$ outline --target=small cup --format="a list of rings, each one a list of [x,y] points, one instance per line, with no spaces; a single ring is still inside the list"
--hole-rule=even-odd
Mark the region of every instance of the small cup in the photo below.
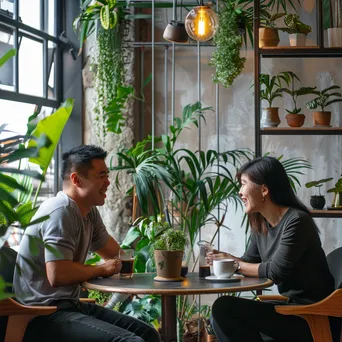
[[[238,263],[233,259],[214,259],[213,262],[213,270],[214,274],[218,279],[231,278],[238,267]]]
[[[120,272],[120,277],[121,279],[125,279],[132,278],[133,274],[134,256],[134,250],[132,249],[120,249],[119,256],[120,261],[121,259],[122,266]]]

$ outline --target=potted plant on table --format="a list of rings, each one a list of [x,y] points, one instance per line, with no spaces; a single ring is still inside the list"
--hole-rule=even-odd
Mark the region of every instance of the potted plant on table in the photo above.
[[[288,33],[289,34],[289,38],[290,46],[305,46],[306,44],[306,39],[307,35],[312,31],[311,26],[305,24],[299,20],[299,16],[296,14],[287,14],[284,19],[284,22],[286,26],[285,28],[281,28],[281,30]]]
[[[311,109],[316,109],[320,106],[321,111],[313,111],[313,122],[314,126],[325,127],[329,127],[331,119],[331,111],[325,111],[326,107],[334,103],[341,102],[342,100],[342,94],[339,92],[335,92],[336,89],[340,89],[340,86],[334,85],[320,91],[316,90],[311,92],[317,96],[317,97],[307,103],[306,104],[306,108]]]
[[[151,246],[151,251],[154,255],[156,269],[157,275],[154,279],[156,281],[160,281],[164,282],[169,281],[179,281],[183,280],[181,273],[182,261],[185,247],[187,243],[187,239],[183,231],[170,228],[157,238]]]
[[[287,13],[279,13],[271,14],[267,9],[260,9],[260,17],[259,40],[259,48],[268,47],[273,47],[278,46],[279,42],[280,42],[278,28],[276,28],[275,23],[276,20],[284,16]]]
[[[330,209],[342,209],[342,178],[340,178],[336,183],[334,188],[328,190],[327,192],[330,193],[334,193],[334,197],[332,202],[332,206],[327,208]]]
[[[278,97],[282,97],[281,87],[283,80],[286,84],[288,82],[288,78],[284,72],[282,72],[277,75],[272,77],[268,74],[264,73],[259,75],[260,89],[260,96],[261,100],[265,100],[268,104],[268,107],[262,109],[262,113],[261,124],[262,127],[277,127],[281,121],[279,117],[279,107],[272,107],[273,100]]]
[[[331,181],[334,178],[329,178],[325,179],[321,179],[317,181],[314,181],[308,182],[304,185],[308,188],[314,187],[318,188],[319,195],[311,195],[310,204],[311,205],[313,209],[323,209],[324,206],[326,202],[325,199],[324,195],[321,194],[320,189],[324,183]]]
[[[305,87],[295,88],[295,81],[301,82],[296,74],[290,71],[284,73],[287,78],[287,84],[292,85],[288,88],[281,88],[280,91],[288,94],[291,96],[294,108],[290,110],[286,109],[287,113],[289,113],[285,116],[287,123],[290,127],[301,127],[304,123],[305,119],[305,115],[300,113],[302,109],[297,107],[297,103],[298,97],[306,95],[311,94],[315,91],[316,87]]]

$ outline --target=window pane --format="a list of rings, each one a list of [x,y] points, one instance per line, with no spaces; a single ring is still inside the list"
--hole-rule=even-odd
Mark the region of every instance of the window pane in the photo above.
[[[56,99],[56,80],[55,76],[56,62],[56,53],[57,49],[56,48],[56,44],[53,43],[49,41],[48,44],[48,75],[47,73],[48,81],[48,98],[51,99]]]
[[[19,92],[31,95],[38,96],[43,96],[43,44],[34,40],[23,37],[20,44],[19,53]]]
[[[27,130],[27,121],[30,115],[34,113],[36,109],[36,106],[32,104],[22,103],[13,101],[9,101],[0,99],[1,116],[0,117],[0,125],[5,123],[7,124],[6,129],[13,132],[1,132],[1,138],[10,137],[17,134],[25,134]],[[45,180],[42,184],[37,201],[37,205],[49,197],[54,196],[54,176],[55,162],[53,157],[46,174]],[[8,240],[11,246],[19,245],[22,234],[22,229],[14,229],[11,234]],[[38,165],[30,163],[26,160],[21,160],[21,169],[29,169],[37,171],[41,173],[41,171]],[[33,200],[36,190],[39,185],[39,180],[29,179],[33,186],[33,191],[31,197],[21,197],[21,199],[24,204],[28,200]],[[42,107],[38,116],[39,120],[40,120],[50,115],[53,111],[53,109],[48,107]],[[19,166],[18,162],[8,164],[8,165],[15,168]],[[18,181],[22,182],[24,179],[18,176]]]
[[[49,34],[55,36],[55,0],[48,0],[48,26],[47,24]]]
[[[10,90],[13,91],[14,89],[14,61],[11,57],[0,69],[0,89]],[[0,57],[1,57],[10,50],[13,46],[13,32],[11,28],[3,25],[0,28]]]
[[[40,29],[40,14],[41,10],[40,5],[40,0],[23,0],[19,1],[19,15],[23,23],[27,25],[31,26],[37,29]]]

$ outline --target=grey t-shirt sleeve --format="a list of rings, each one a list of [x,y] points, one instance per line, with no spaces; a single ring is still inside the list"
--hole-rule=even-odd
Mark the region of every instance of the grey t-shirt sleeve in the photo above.
[[[248,245],[248,247],[244,254],[241,258],[244,261],[250,263],[259,263],[261,262],[261,258],[259,253],[259,249],[258,248],[255,234],[252,232],[251,234],[250,241]]]
[[[50,214],[50,219],[42,223],[41,230],[41,235],[45,244],[50,246],[58,252],[56,253],[46,248],[45,249],[45,262],[60,260],[73,260],[74,256],[79,226],[77,223],[77,216],[73,208],[65,207],[56,210]]]
[[[105,245],[109,238],[109,235],[104,224],[97,208],[93,208],[91,214],[91,219],[93,227],[93,235],[91,240],[90,251],[95,252],[97,251]]]

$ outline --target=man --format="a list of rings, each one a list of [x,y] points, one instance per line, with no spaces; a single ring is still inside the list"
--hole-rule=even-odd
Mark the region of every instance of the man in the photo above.
[[[41,206],[33,219],[49,214],[49,219],[27,228],[20,245],[17,262],[20,267],[21,275],[17,268],[14,277],[14,287],[17,298],[21,303],[28,305],[57,305],[57,312],[50,315],[37,317],[30,322],[25,333],[24,341],[102,341],[143,341],[160,342],[159,333],[146,323],[114,311],[89,303],[80,303],[79,298],[80,282],[97,277],[108,277],[120,271],[121,263],[117,258],[120,246],[107,232],[96,207],[104,204],[107,189],[110,184],[108,177],[108,169],[105,164],[106,152],[97,146],[83,145],[74,148],[63,155],[62,175],[63,183],[63,191],[59,192],[56,197],[46,200]],[[83,265],[89,250],[98,253],[105,261],[102,265],[94,266]],[[38,254],[32,254],[30,250],[30,241],[35,238],[42,239],[44,243],[55,250],[41,247]]]

